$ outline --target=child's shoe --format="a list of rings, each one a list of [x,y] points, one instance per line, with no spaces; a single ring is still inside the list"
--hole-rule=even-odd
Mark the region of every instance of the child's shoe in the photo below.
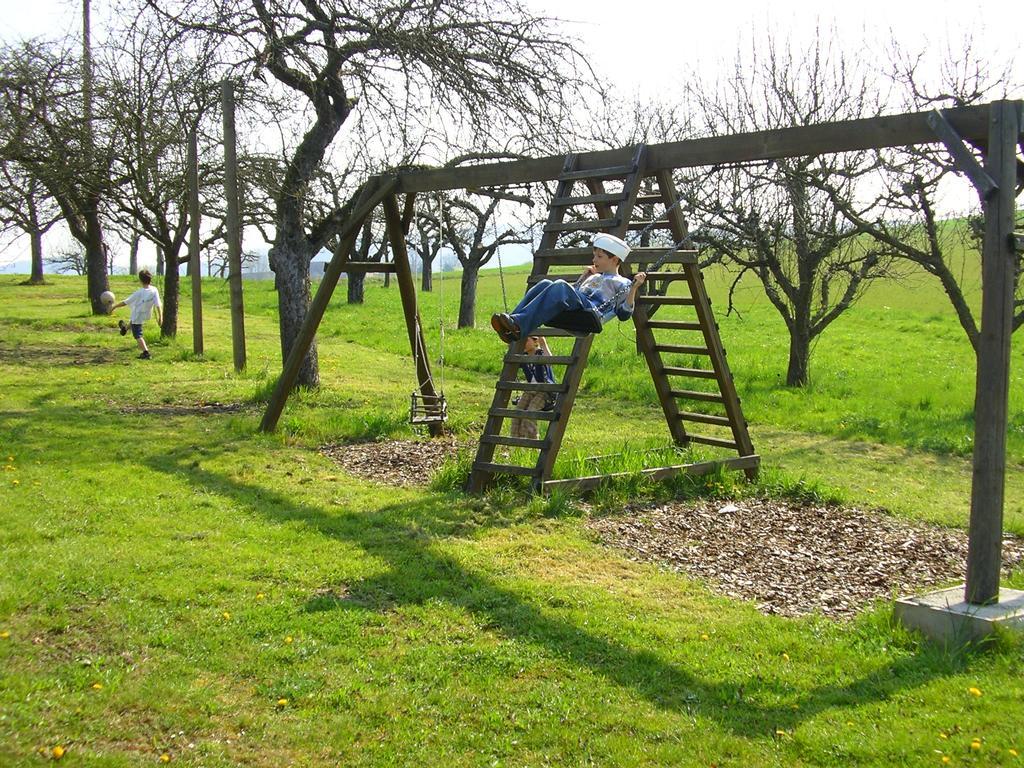
[[[124,336],[129,332],[129,327],[122,318],[121,320],[118,321],[118,326],[120,335]]]
[[[151,359],[151,354],[149,350],[142,352],[138,357],[138,359],[143,360],[147,360]]]
[[[498,313],[491,316],[491,323],[492,327],[497,333],[503,342],[510,343],[519,340],[520,336],[520,329],[518,325],[510,315],[506,313]]]

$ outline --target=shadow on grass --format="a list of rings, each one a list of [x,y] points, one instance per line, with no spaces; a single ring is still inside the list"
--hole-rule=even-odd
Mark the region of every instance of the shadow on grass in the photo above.
[[[312,598],[304,608],[309,611],[366,610],[385,612],[397,606],[443,601],[472,613],[488,628],[542,647],[563,660],[589,670],[644,697],[658,708],[711,718],[741,736],[763,736],[791,727],[830,708],[854,707],[885,700],[902,689],[920,686],[932,678],[951,673],[965,663],[962,657],[945,657],[928,649],[894,662],[845,685],[824,685],[808,692],[793,709],[790,697],[785,705],[762,705],[751,700],[794,693],[792,689],[764,674],[746,674],[735,680],[709,681],[701,673],[664,660],[655,651],[632,649],[593,634],[565,619],[548,615],[539,607],[482,573],[471,570],[432,547],[435,538],[453,535],[471,526],[497,526],[504,522],[477,521],[470,504],[453,503],[452,496],[431,495],[415,503],[397,503],[371,512],[330,512],[315,504],[301,503],[263,486],[248,484],[190,465],[188,455],[178,452],[148,459],[147,464],[156,471],[190,479],[196,487],[219,494],[276,524],[302,522],[321,535],[356,545],[390,565],[386,573]]]

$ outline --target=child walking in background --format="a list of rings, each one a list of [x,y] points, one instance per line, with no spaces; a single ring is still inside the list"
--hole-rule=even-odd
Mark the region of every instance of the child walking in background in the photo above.
[[[520,366],[527,382],[556,384],[551,366],[541,363],[525,363]],[[521,393],[516,405],[518,410],[527,411],[532,410],[536,411],[543,410],[547,403],[549,393],[526,391]],[[532,439],[537,439],[538,435],[537,423],[534,419],[516,417],[512,419],[510,428],[511,436]],[[528,355],[552,355],[544,336],[532,335],[527,337],[524,346],[524,353]]]
[[[110,310],[111,313],[118,308],[124,306],[131,306],[130,324],[125,324],[124,320],[119,320],[118,325],[121,335],[126,335],[130,329],[140,349],[139,359],[151,360],[151,354],[143,336],[143,323],[149,320],[155,309],[158,326],[162,323],[162,302],[158,291],[152,284],[152,274],[146,269],[140,271],[138,275],[141,287],[124,300],[113,305]]]

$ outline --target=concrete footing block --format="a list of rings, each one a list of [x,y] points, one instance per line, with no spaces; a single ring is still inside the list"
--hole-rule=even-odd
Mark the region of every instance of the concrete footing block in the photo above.
[[[919,631],[932,640],[948,644],[960,644],[970,641],[976,641],[992,633],[997,626],[1024,631],[1024,591],[1001,588],[999,603],[987,605],[975,605],[964,601],[964,585],[917,596],[901,598],[895,602],[895,617],[907,628]]]

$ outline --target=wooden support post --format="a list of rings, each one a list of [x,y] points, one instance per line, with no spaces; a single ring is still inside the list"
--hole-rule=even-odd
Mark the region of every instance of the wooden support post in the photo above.
[[[434,387],[417,305],[415,288],[405,240],[406,232],[403,224],[407,227],[412,217],[409,213],[411,201],[406,199],[406,217],[400,213],[396,198],[392,193],[383,199],[383,208],[391,250],[412,353],[416,365],[417,389],[430,402],[435,402],[437,393]],[[431,436],[441,436],[444,431],[444,425],[439,421],[428,424]]]
[[[227,215],[227,237],[234,368],[236,372],[244,370],[246,363],[244,316],[241,270],[241,232],[237,178],[236,142],[233,85],[229,80],[223,80],[222,87],[223,136],[225,170],[224,181]]]
[[[984,168],[999,188],[990,193],[985,207],[985,228],[982,257],[982,294],[981,328],[978,341],[975,410],[975,438],[965,597],[968,603],[984,604],[998,601],[1005,480],[1010,358],[1013,311],[1015,255],[1012,240],[1015,211],[1016,149],[1021,132],[1019,102],[1003,101],[991,103],[988,149]]]
[[[261,431],[270,432],[275,429],[288,396],[293,387],[304,359],[309,349],[341,274],[344,270],[348,254],[363,222],[384,196],[397,185],[397,178],[372,177],[361,189],[358,200],[352,214],[339,233],[341,244],[326,267],[322,279],[283,367],[282,373],[272,394],[260,426]]]
[[[189,247],[189,261],[191,276],[192,302],[193,350],[195,355],[200,356],[204,354],[204,344],[203,333],[201,271],[199,247],[200,243],[200,227],[201,219],[199,199],[198,152],[196,128],[192,127],[188,135],[188,152],[189,220],[190,224]]]

